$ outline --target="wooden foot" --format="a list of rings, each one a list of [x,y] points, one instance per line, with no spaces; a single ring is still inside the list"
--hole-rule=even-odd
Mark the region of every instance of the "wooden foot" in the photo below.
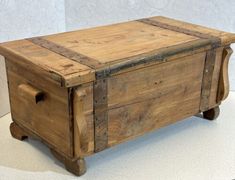
[[[79,176],[83,175],[86,171],[86,167],[84,158],[79,158],[81,159],[78,159],[74,161],[69,160],[65,162],[65,166],[68,171],[78,176]]]
[[[207,119],[208,120],[213,120],[217,119],[218,115],[219,117],[220,111],[220,110],[218,106],[217,107],[210,109],[204,112],[203,113],[203,118]]]
[[[28,137],[27,133],[14,122],[13,121],[10,125],[10,130],[12,137],[13,137],[19,140],[23,140],[27,138],[28,138]]]
[[[70,172],[78,176],[79,176],[83,175],[86,171],[86,166],[84,158],[80,158],[75,160],[67,158],[61,155],[52,149],[51,148],[51,153],[60,161],[64,164],[66,169]]]

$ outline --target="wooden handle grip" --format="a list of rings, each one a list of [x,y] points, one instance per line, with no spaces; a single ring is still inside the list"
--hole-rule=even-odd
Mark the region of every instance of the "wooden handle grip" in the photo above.
[[[224,49],[222,57],[222,63],[220,73],[219,84],[218,88],[217,101],[218,103],[227,98],[227,97],[229,93],[229,85],[228,68],[228,64],[230,57],[233,52],[233,50],[229,47],[228,47]]]
[[[18,87],[18,91],[19,95],[25,99],[29,100],[31,102],[36,104],[40,102],[41,101],[43,101],[44,97],[44,93],[40,90],[39,90],[32,86],[28,84],[20,84]]]

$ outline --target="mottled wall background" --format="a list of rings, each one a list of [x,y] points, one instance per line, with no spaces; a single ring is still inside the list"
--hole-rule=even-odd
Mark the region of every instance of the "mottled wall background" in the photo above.
[[[79,28],[88,27],[124,21],[145,17],[158,15],[162,15],[177,18],[183,20],[188,21],[199,24],[222,29],[229,31],[235,31],[235,0],[206,0],[208,1],[200,0],[179,0],[181,1],[173,0],[94,0],[69,0],[65,1],[66,23],[66,29],[71,30]]]
[[[64,0],[10,0],[0,0],[0,42],[3,42],[18,39],[35,36],[54,33],[58,32],[65,31],[65,23]],[[9,108],[8,93],[4,62],[0,56],[0,116],[1,116],[9,112]]]
[[[0,0],[0,42],[34,36],[54,33],[68,30],[66,31],[114,23],[151,16],[160,15],[166,16],[174,18],[231,32],[235,32],[235,0],[206,0],[208,1],[200,0],[125,0],[41,0]],[[7,103],[7,92],[4,66],[3,61],[0,61],[0,116],[9,111],[9,107]],[[235,90],[235,58],[234,54],[230,62],[230,74],[231,90]]]

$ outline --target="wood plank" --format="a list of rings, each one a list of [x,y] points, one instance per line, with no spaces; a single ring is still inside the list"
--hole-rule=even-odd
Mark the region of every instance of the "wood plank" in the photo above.
[[[156,27],[152,27],[148,25],[134,21],[130,21],[132,22],[121,23],[108,26],[99,27],[83,30],[76,31],[43,37],[46,39],[55,43],[63,45],[64,47],[72,49],[74,51],[79,52],[85,55],[98,60],[103,63],[108,63],[120,59],[137,55],[145,53],[154,50],[165,47],[173,46],[179,44],[191,41],[198,39],[197,37],[190,36],[185,34],[176,32],[161,28]]]
[[[146,18],[138,20],[140,22],[154,26],[159,27],[170,30],[177,32],[183,33],[189,35],[197,37],[201,39],[210,39],[212,44],[212,47],[215,48],[220,47],[221,43],[221,39],[219,37],[208,34],[203,33],[196,31],[193,29],[189,29],[182,27],[176,26],[166,23],[157,21],[150,18]]]
[[[147,54],[135,57],[127,58],[123,59],[121,62],[113,64],[96,71],[96,78],[98,79],[102,79],[112,75],[112,74],[119,73],[119,71],[122,71],[136,66],[136,70],[139,66],[146,65],[153,65],[158,63],[170,61],[169,60],[168,58],[179,54],[183,54],[197,50],[209,45],[212,46],[210,40],[206,39],[200,39],[193,41],[189,42],[175,46],[172,46],[167,48],[157,49],[157,50]],[[176,59],[172,59],[172,61],[174,60]]]
[[[181,52],[181,53],[169,56],[168,57],[166,56],[162,59],[155,60],[154,58],[153,60],[146,63],[139,63],[138,65],[132,66],[128,68],[119,69],[118,71],[112,73],[113,76],[116,75],[124,73],[129,73],[127,72],[133,71],[144,68],[167,62],[171,62],[177,60],[181,58],[185,58],[197,54],[204,52],[211,49],[211,45],[210,45],[200,48],[196,49],[192,49],[186,52]],[[156,53],[161,53],[162,51],[157,50],[146,54],[139,55],[138,57],[133,57],[127,58],[125,59],[128,64],[128,61],[134,61],[134,62],[139,59],[143,59],[146,57],[153,58],[159,55]],[[112,67],[116,67],[122,65],[120,64],[124,64],[123,59],[122,59],[115,61],[115,64],[108,66],[111,67],[106,69],[111,69]],[[102,73],[102,69],[101,69],[97,71],[96,74],[100,74],[101,71]],[[111,76],[111,73],[110,74]]]
[[[205,53],[200,53],[193,56],[182,58],[172,62],[160,64],[158,65],[126,73],[111,77],[108,82],[108,103],[109,107],[108,116],[108,145],[111,146],[136,137],[153,130],[175,122],[181,119],[192,116],[199,112],[201,84],[204,66]]]
[[[177,59],[177,60],[160,64],[146,68],[138,69],[138,70],[113,76],[108,79],[108,103],[109,109],[120,107],[124,105],[134,103],[153,98],[159,96],[163,93],[175,87],[179,86],[187,81],[192,81],[193,79],[197,79],[202,74],[205,57],[205,52],[199,53],[192,56]]]
[[[204,63],[203,59],[200,60],[195,60],[196,64],[195,70],[191,72],[195,76],[191,76],[189,72],[185,74],[187,68],[189,68],[189,71],[192,70],[192,66],[176,66],[170,71],[166,71],[166,67],[170,66],[165,64],[165,67],[161,67],[162,76],[158,76],[158,74],[155,76],[157,80],[161,80],[157,83],[160,87],[155,89],[157,93],[155,97],[150,95],[155,92],[150,88],[153,87],[152,80],[146,79],[146,85],[144,93],[148,93],[150,98],[137,102],[125,105],[109,110],[108,135],[108,141],[109,147],[131,139],[135,137],[139,136],[151,131],[191,116],[197,114],[199,111],[202,75],[202,71]],[[122,93],[126,91],[131,92],[138,94],[143,90],[140,89],[128,91],[128,84],[119,89],[116,89],[122,92]],[[177,75],[175,75],[175,81],[171,81],[173,80],[171,73],[171,71],[178,71]],[[182,72],[184,80],[177,83],[178,77],[182,77],[181,74]],[[128,98],[127,94],[126,94],[118,97],[122,99]],[[133,79],[134,83],[138,83],[137,79]],[[162,86],[160,82],[162,79],[166,82],[165,84],[163,80]],[[142,94],[139,94],[138,98],[142,98]],[[149,86],[150,91],[146,92]],[[126,78],[128,78],[129,74],[126,74]],[[130,84],[132,79],[129,80]],[[167,81],[169,77],[169,81]]]
[[[214,36],[219,37],[221,40],[222,46],[228,45],[235,42],[235,34],[222,31],[206,27],[185,22],[169,18],[160,16],[156,16],[156,17],[149,18],[151,19],[160,22],[175,26],[182,27],[186,29],[191,30],[197,31],[197,32]]]

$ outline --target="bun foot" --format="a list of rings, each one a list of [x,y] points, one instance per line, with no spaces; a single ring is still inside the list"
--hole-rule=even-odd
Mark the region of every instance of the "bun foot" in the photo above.
[[[76,175],[76,176],[80,176],[84,174],[86,171],[86,164],[84,158],[75,159],[74,161],[74,159],[70,159],[66,157],[63,156],[52,149],[51,148],[51,152],[54,156],[56,158],[64,164],[66,169],[70,172]]]
[[[204,112],[203,113],[203,118],[209,120],[213,120],[217,119],[220,113],[220,109],[217,105],[217,107],[210,109]]]
[[[78,176],[79,176],[83,175],[86,171],[86,166],[84,158],[81,158],[74,161],[72,161],[70,160],[65,162],[64,165],[65,163],[65,168],[70,172]]]
[[[14,138],[19,140],[23,140],[27,138],[28,138],[28,136],[26,132],[14,122],[13,121],[10,125],[10,131],[13,138],[14,136]]]

